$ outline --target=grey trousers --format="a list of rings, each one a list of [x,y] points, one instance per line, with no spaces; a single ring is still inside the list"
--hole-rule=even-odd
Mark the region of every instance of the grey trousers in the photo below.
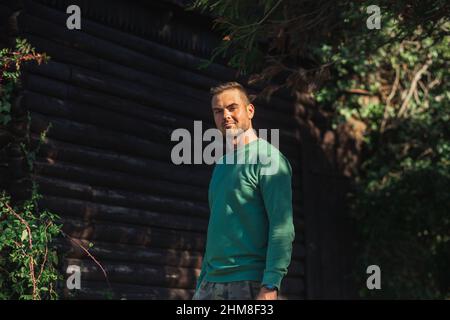
[[[192,299],[195,300],[255,300],[259,292],[261,285],[261,283],[257,281],[237,281],[220,283],[216,282],[210,282],[203,280],[199,287],[196,291]]]

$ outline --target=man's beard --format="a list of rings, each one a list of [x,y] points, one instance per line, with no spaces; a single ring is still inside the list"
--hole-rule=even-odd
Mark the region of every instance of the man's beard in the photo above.
[[[244,127],[239,126],[235,124],[231,127],[232,128],[224,129],[223,132],[222,132],[225,137],[230,137],[237,138],[242,134],[247,131],[250,127],[249,125]]]
[[[224,136],[226,143],[227,152],[235,148],[238,148],[246,144],[249,136],[253,133],[251,131],[252,129],[255,134],[254,128],[253,130],[250,126],[245,130],[241,128],[236,128],[226,129],[226,132]]]
[[[225,135],[224,133],[225,138],[231,139],[238,139],[245,131],[245,130],[239,127],[234,126],[231,128],[225,129]]]

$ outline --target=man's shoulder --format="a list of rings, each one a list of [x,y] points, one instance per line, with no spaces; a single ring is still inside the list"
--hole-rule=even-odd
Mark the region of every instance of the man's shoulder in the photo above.
[[[258,156],[261,161],[258,163],[262,163],[264,167],[262,171],[266,173],[265,175],[270,175],[284,172],[287,173],[292,174],[292,168],[290,163],[288,159],[279,149],[278,145],[275,145],[262,138],[259,138],[258,145]]]
[[[267,151],[270,155],[280,157],[284,160],[289,162],[286,156],[280,151],[278,143],[274,145],[265,139],[259,137],[258,142],[258,151],[263,152]]]

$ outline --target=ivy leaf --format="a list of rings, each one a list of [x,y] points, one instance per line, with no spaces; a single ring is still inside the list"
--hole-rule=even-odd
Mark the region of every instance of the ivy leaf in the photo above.
[[[23,230],[21,237],[21,241],[24,241],[28,236],[27,230]]]

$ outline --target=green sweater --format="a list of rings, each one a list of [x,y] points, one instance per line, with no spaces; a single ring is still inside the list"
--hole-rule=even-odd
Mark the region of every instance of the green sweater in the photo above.
[[[259,138],[227,154],[217,161],[210,183],[208,193],[210,213],[205,254],[203,259],[202,268],[197,284],[197,289],[203,280],[214,282],[226,282],[246,280],[260,281],[262,284],[275,285],[279,290],[282,279],[285,275],[291,259],[292,245],[295,235],[292,217],[292,197],[291,182],[292,170],[288,161],[279,150],[265,140]]]

